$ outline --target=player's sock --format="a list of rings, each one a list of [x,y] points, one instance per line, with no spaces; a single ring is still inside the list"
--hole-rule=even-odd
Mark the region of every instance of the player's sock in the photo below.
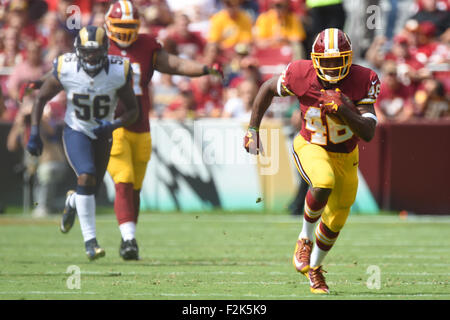
[[[323,202],[318,202],[312,195],[311,191],[309,190],[306,196],[304,208],[304,213],[302,229],[299,235],[299,239],[303,239],[306,238],[313,241],[314,237],[314,232],[316,223],[320,218],[322,214],[327,203],[327,201]]]
[[[124,241],[131,240],[135,238],[136,226],[137,225],[133,222],[126,222],[121,224],[120,223],[119,227],[122,237],[122,238]]]
[[[134,222],[137,224],[140,208],[140,189],[136,190],[133,190],[133,196],[135,212],[134,218]]]
[[[313,249],[311,255],[310,263],[310,267],[313,268],[321,265],[326,255],[332,247],[337,239],[339,232],[333,232],[321,221],[317,227],[315,232],[316,238],[316,244]]]
[[[134,222],[135,214],[134,202],[133,189],[133,184],[129,183],[117,183],[115,185],[116,195],[114,204],[114,208],[116,215],[117,220],[119,225],[128,222]]]
[[[96,225],[95,216],[96,204],[94,192],[94,187],[87,186],[77,186],[77,190],[75,198],[75,204],[76,206],[83,238],[85,242],[94,238],[96,238]]]

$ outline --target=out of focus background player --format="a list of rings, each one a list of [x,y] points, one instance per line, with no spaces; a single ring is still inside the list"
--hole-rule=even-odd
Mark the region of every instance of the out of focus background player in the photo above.
[[[105,25],[111,46],[109,50],[110,54],[118,55],[129,59],[133,70],[133,88],[139,102],[139,118],[132,126],[115,130],[113,134],[113,143],[108,170],[114,181],[116,194],[114,204],[114,208],[122,237],[119,252],[120,256],[125,260],[139,260],[139,250],[135,236],[140,206],[140,193],[148,162],[151,155],[151,142],[149,116],[151,105],[148,87],[155,69],[162,73],[197,77],[211,74],[223,77],[219,64],[214,64],[210,67],[195,61],[181,58],[166,51],[153,35],[139,33],[140,22],[137,8],[131,1],[121,0],[111,4],[106,14]],[[119,107],[117,115],[121,114],[123,108]]]
[[[244,146],[249,153],[258,154],[262,149],[259,134],[260,123],[265,112],[270,105],[274,96],[296,96],[299,100],[302,117],[302,128],[294,141],[293,154],[299,172],[311,187],[306,195],[302,230],[299,235],[293,258],[295,269],[308,277],[310,281],[311,293],[328,293],[329,289],[323,275],[322,264],[323,260],[337,239],[340,231],[344,225],[356,196],[358,181],[358,139],[369,141],[374,137],[377,121],[374,106],[380,87],[378,76],[370,69],[352,63],[352,46],[349,38],[342,30],[330,28],[318,33],[312,47],[311,60],[298,60],[291,63],[281,75],[273,77],[262,85],[254,103],[248,131],[244,139]],[[316,228],[316,222],[321,220]]]
[[[89,26],[81,29],[74,43],[75,53],[68,53],[60,56],[55,60],[52,75],[46,78],[40,90],[32,110],[32,127],[27,149],[32,155],[38,156],[42,153],[43,144],[40,137],[40,122],[45,104],[63,89],[67,95],[67,108],[64,119],[65,125],[63,136],[64,147],[67,159],[77,176],[77,192],[69,191],[67,197],[61,224],[61,231],[66,234],[73,225],[76,212],[79,218],[87,256],[90,261],[104,256],[106,252],[99,245],[96,238],[96,228],[95,219],[96,203],[95,196],[106,172],[112,141],[112,132],[121,127],[130,125],[137,119],[138,111],[137,101],[132,88],[132,70],[128,60],[117,56],[108,55],[108,40],[105,30],[100,27]],[[126,109],[120,117],[114,119],[114,114],[119,97],[123,103]]]

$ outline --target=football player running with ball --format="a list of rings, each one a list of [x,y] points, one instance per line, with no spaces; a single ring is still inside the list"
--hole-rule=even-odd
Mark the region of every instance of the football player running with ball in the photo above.
[[[306,196],[302,229],[297,240],[293,258],[294,268],[309,279],[311,292],[316,293],[330,293],[322,269],[322,263],[326,255],[332,247],[345,223],[356,196],[358,181],[358,140],[370,141],[374,137],[377,121],[374,105],[381,86],[375,71],[352,63],[352,46],[349,38],[341,29],[329,28],[319,33],[315,39],[312,49],[311,60],[298,60],[289,64],[283,73],[268,80],[262,85],[254,101],[250,123],[244,141],[245,150],[253,154],[258,154],[262,149],[259,134],[260,123],[274,96],[296,96],[299,100],[302,117],[302,129],[293,142],[293,156],[298,170],[310,187]]]
[[[32,127],[27,149],[32,155],[38,156],[42,153],[43,145],[40,136],[39,127],[44,105],[63,89],[67,95],[67,107],[64,120],[63,143],[67,159],[77,176],[77,185],[76,192],[68,191],[64,212],[60,228],[63,233],[68,232],[73,225],[76,212],[78,215],[82,234],[88,259],[93,260],[105,255],[104,249],[99,246],[96,237],[96,225],[95,221],[96,203],[95,196],[103,179],[109,159],[112,142],[112,134],[114,130],[131,125],[135,122],[138,116],[138,107],[137,100],[132,87],[132,70],[129,61],[118,56],[108,55],[109,40],[104,29],[99,27],[89,26],[81,29],[75,40],[75,53],[66,53],[55,59],[52,75],[46,76],[32,109]],[[121,116],[114,120],[114,113],[119,98],[126,108]]]
[[[148,87],[155,69],[161,73],[174,74],[195,77],[212,74],[223,78],[223,74],[220,66],[216,64],[210,67],[194,61],[180,58],[167,52],[155,38],[147,34],[139,34],[140,21],[137,9],[131,1],[121,0],[110,5],[105,17],[105,27],[111,43],[109,53],[129,58],[133,70],[134,78],[134,92],[138,98],[139,110],[139,118],[134,124],[126,128],[121,128],[113,132],[114,137],[110,161],[107,169],[114,181],[116,193],[114,207],[122,238],[119,250],[120,256],[125,260],[139,260],[139,251],[135,236],[140,206],[140,193],[147,166],[151,155],[151,142],[149,118],[150,104],[149,91]],[[121,114],[122,110],[119,105],[117,114]]]

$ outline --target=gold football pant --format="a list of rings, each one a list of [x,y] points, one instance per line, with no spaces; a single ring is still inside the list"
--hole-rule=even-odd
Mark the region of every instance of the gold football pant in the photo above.
[[[111,151],[111,154],[107,169],[116,184],[121,183],[129,183],[133,184],[133,189],[137,190],[141,189],[146,170],[151,154],[151,139],[150,132],[138,133],[129,131],[124,128],[118,128],[113,133],[113,143]]]
[[[297,168],[304,179],[308,182],[311,187],[320,188],[328,188],[332,190],[321,218],[324,224],[333,232],[339,232],[344,225],[349,214],[351,207],[355,200],[358,186],[358,179],[357,172],[359,155],[357,146],[351,153],[341,153],[329,152],[319,145],[309,143],[299,134],[294,141],[294,158]]]

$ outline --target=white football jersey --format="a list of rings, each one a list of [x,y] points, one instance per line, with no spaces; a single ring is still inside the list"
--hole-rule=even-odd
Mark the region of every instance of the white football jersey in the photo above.
[[[67,53],[60,56],[55,60],[54,67],[54,74],[63,86],[67,96],[67,107],[65,115],[65,123],[74,130],[81,132],[94,139],[97,139],[92,130],[99,125],[95,119],[112,121],[114,118],[114,114],[118,101],[117,90],[123,86],[131,75],[129,60],[120,56],[108,55],[108,64],[94,77],[90,77],[83,69],[79,63],[75,53]]]

